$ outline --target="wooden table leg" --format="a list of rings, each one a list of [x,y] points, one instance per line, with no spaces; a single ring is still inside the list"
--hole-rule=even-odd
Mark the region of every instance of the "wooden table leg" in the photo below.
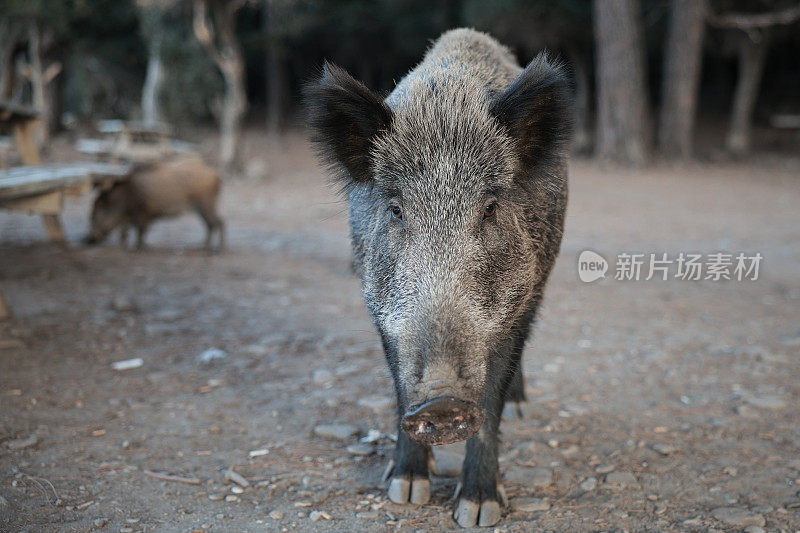
[[[12,315],[10,307],[0,287],[0,320],[4,320],[10,318]]]
[[[43,214],[42,217],[43,222],[51,242],[62,243],[66,241],[65,233],[62,226],[59,215],[53,214]]]
[[[24,165],[37,165],[41,164],[41,159],[35,139],[35,132],[39,125],[39,119],[33,119],[18,122],[14,124],[14,133],[17,145],[19,151]]]

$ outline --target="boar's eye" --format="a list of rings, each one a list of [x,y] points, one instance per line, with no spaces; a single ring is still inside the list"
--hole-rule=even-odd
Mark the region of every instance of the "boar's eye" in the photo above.
[[[497,207],[497,204],[493,202],[493,203],[489,204],[484,207],[483,214],[483,218],[485,219],[493,217],[495,215]]]
[[[390,208],[392,215],[393,218],[398,220],[402,220],[403,216],[402,208],[400,206],[392,205]]]

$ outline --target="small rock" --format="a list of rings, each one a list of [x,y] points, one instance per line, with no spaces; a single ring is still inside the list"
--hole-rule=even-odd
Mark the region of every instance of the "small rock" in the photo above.
[[[227,358],[228,354],[224,351],[220,349],[214,348],[204,350],[201,354],[197,356],[197,360],[200,364],[205,365],[209,365]]]
[[[94,527],[98,528],[102,528],[108,524],[110,520],[108,519],[110,518],[98,518],[93,521],[93,523]]]
[[[759,411],[748,405],[738,405],[735,410],[738,415],[744,418],[753,419],[759,418],[762,415],[758,412]]]
[[[325,384],[333,382],[333,374],[329,370],[325,369],[318,369],[313,372],[312,377],[313,382],[317,384]]]
[[[316,522],[322,519],[322,516],[320,512],[315,510],[316,511],[312,511],[309,515],[309,517],[312,521]]]
[[[10,505],[7,499],[1,495],[0,496],[0,509],[4,508]]]
[[[766,524],[763,516],[752,512],[746,509],[734,507],[721,507],[713,510],[712,515],[714,518],[730,526],[739,527],[755,526],[762,527]]]
[[[377,520],[380,516],[380,514],[376,511],[365,511],[367,512],[362,512],[357,514],[357,517],[363,520]]]
[[[744,530],[745,533],[764,533],[765,531],[762,527],[754,525],[753,525],[746,527]]]
[[[358,443],[347,446],[346,451],[352,455],[357,456],[367,456],[372,454],[375,450],[371,445],[363,443]]]
[[[560,451],[565,458],[569,458],[576,455],[580,452],[580,447],[576,445],[572,445]]]
[[[121,527],[119,531],[121,533],[133,533],[134,529],[130,527],[124,526],[126,527]]]
[[[236,495],[230,494],[232,495],[229,495],[225,496],[225,501],[228,502],[235,502],[239,501],[239,497]]]
[[[6,446],[11,450],[20,450],[28,448],[33,446],[38,443],[38,437],[36,434],[32,434],[26,438],[22,438],[14,439],[7,441]]]
[[[216,493],[212,493],[208,495],[208,499],[212,501],[220,501],[224,499],[224,494]]]
[[[521,468],[512,468],[506,476],[507,480],[527,486],[548,486],[552,483],[553,469],[538,467],[523,467]]]
[[[284,515],[283,513],[279,511],[274,510],[270,512],[268,516],[273,519],[275,520],[279,520],[283,519]]]
[[[114,311],[121,312],[138,312],[138,307],[135,301],[131,297],[124,295],[117,295],[112,299],[111,303],[111,307]]]
[[[676,452],[680,449],[672,444],[667,444],[660,443],[652,446],[654,450],[662,455],[667,456]]]
[[[514,504],[514,508],[523,512],[538,512],[550,510],[550,502],[545,498],[524,498],[516,501]]]
[[[324,424],[314,427],[314,434],[320,437],[344,440],[348,439],[356,435],[358,431],[356,427],[348,424]]]
[[[371,409],[376,412],[381,412],[390,409],[394,406],[394,400],[389,397],[381,395],[371,395],[360,398],[357,403],[359,406]]]
[[[579,485],[582,490],[587,491],[591,491],[595,489],[597,485],[597,479],[594,477],[590,477],[585,480]]]
[[[465,447],[463,442],[448,445],[432,447],[434,462],[434,473],[439,476],[448,477],[456,477],[460,475],[465,454]]]
[[[233,494],[242,494],[244,493],[244,489],[240,486],[236,485],[230,487],[230,489]]]
[[[746,398],[747,403],[757,408],[770,409],[784,409],[787,405],[786,401],[775,395],[762,395],[760,396],[750,396]]]
[[[610,465],[606,464],[608,465],[600,465],[595,468],[595,472],[599,474],[607,474],[614,471],[615,470],[615,466],[614,465]]]
[[[638,486],[638,482],[635,476],[630,472],[616,472],[616,471],[608,474],[606,478],[606,484],[621,488],[628,488]]]
[[[134,369],[143,366],[143,358],[133,358],[131,359],[113,362],[111,365],[112,369],[120,371]]]

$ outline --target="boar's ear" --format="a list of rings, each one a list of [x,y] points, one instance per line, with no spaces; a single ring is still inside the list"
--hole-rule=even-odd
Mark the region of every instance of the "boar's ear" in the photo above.
[[[491,104],[490,111],[507,129],[515,144],[516,150],[524,169],[531,169],[543,163],[547,164],[560,155],[562,147],[568,141],[571,130],[571,92],[562,64],[548,60],[547,54],[543,52],[533,59],[515,81],[510,84],[505,91],[497,96]]]
[[[312,133],[312,140],[317,146],[323,159],[334,167],[345,171],[350,178],[358,182],[368,181],[372,175],[372,168],[370,154],[374,139],[379,132],[390,127],[393,114],[387,104],[364,85],[353,78],[344,70],[332,64],[325,63],[322,78],[308,85],[305,91],[305,101]]]

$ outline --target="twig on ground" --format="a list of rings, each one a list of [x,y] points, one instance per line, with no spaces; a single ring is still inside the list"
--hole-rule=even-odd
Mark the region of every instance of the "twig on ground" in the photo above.
[[[201,482],[199,478],[189,477],[185,477],[179,476],[156,472],[148,470],[144,470],[145,475],[158,479],[165,481],[177,482],[182,483],[194,485],[199,485]]]

